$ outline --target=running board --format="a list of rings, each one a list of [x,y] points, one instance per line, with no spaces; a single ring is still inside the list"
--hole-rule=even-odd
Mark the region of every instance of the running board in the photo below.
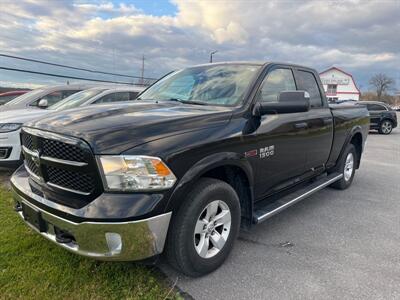
[[[343,177],[343,174],[333,173],[323,178],[311,183],[311,184],[284,197],[266,206],[255,211],[253,219],[256,224],[260,223],[264,221],[287,208],[296,203],[308,197],[318,191],[326,187],[339,180]]]

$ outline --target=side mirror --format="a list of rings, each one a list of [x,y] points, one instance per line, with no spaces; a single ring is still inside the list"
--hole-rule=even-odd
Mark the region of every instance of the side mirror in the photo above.
[[[310,109],[310,97],[307,91],[283,91],[278,96],[278,102],[258,102],[255,106],[253,110],[253,115],[260,116],[269,113],[273,113],[277,114],[282,113],[290,113],[305,112]]]
[[[38,107],[41,108],[47,108],[48,106],[48,100],[44,98],[42,99],[40,99],[38,103]]]

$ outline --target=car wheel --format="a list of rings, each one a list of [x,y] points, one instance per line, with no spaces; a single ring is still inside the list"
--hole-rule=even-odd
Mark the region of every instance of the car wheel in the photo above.
[[[173,218],[167,241],[167,257],[171,265],[178,270],[189,276],[195,277],[207,274],[221,266],[230,253],[239,231],[240,225],[240,203],[237,195],[234,189],[228,184],[220,180],[209,178],[202,178],[190,192],[178,212]]]
[[[343,190],[348,188],[352,183],[354,177],[356,164],[357,160],[357,153],[355,148],[353,144],[349,144],[346,148],[344,154],[340,160],[334,171],[339,172],[343,175],[341,179],[333,183],[330,187]]]
[[[379,132],[380,134],[384,134],[386,135],[391,133],[393,128],[393,123],[389,120],[385,120],[383,121],[382,121],[379,128]]]

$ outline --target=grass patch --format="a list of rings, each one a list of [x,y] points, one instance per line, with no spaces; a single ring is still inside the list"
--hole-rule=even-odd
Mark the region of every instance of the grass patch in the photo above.
[[[72,254],[58,247],[45,239],[26,226],[13,210],[13,202],[9,188],[0,185],[0,299],[127,299],[175,299],[180,298],[179,294],[169,286],[156,268],[144,266],[132,263],[116,263],[100,262]]]

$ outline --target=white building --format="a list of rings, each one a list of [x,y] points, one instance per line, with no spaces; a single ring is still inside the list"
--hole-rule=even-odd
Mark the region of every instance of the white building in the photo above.
[[[320,73],[320,77],[327,97],[329,101],[348,100],[359,100],[360,95],[361,93],[356,84],[354,80],[352,75],[336,67],[332,67]]]

